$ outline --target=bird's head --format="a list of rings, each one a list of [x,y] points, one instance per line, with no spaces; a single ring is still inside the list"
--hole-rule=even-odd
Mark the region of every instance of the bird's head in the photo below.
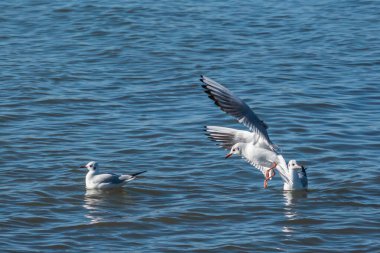
[[[85,165],[79,167],[84,168],[86,168],[90,171],[96,171],[98,168],[98,163],[94,161],[91,161]]]
[[[300,165],[299,165],[296,160],[290,160],[288,163],[288,168],[291,169],[296,170],[301,169],[304,167]]]
[[[226,159],[232,156],[233,154],[240,155],[242,154],[242,145],[243,147],[242,143],[236,143],[236,144],[232,146],[230,151],[225,157]]]

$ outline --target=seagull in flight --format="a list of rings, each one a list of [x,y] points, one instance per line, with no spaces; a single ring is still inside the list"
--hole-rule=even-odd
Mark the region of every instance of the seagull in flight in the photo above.
[[[214,126],[206,126],[205,129],[210,139],[219,143],[220,146],[230,151],[224,158],[228,158],[234,155],[238,155],[244,158],[248,162],[262,172],[264,176],[264,188],[268,187],[268,181],[274,177],[277,171],[280,175],[284,184],[283,190],[305,190],[308,186],[308,181],[305,167],[298,164],[296,160],[290,160],[287,164],[276,145],[272,143],[267,132],[268,126],[250,109],[246,103],[236,96],[228,89],[210,78],[202,75],[200,80],[203,84],[204,90],[220,109],[230,115],[237,119],[237,121],[247,127],[250,131],[238,130],[226,127]]]
[[[135,179],[137,175],[139,175],[146,172],[147,171],[143,171],[129,175],[128,174],[120,175],[115,174],[111,173],[100,174],[99,170],[99,166],[97,162],[93,161],[90,162],[85,165],[79,167],[83,168],[87,168],[88,172],[86,176],[86,188],[89,189],[111,189],[118,188],[123,186],[128,182]]]

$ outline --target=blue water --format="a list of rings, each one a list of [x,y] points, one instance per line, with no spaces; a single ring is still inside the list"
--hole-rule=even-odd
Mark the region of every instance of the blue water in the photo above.
[[[0,200],[0,252],[95,252],[347,252],[380,252],[380,189],[379,157],[380,143],[380,2],[374,1],[202,1],[59,1],[0,1]],[[272,141],[280,147],[286,160],[296,159],[308,167],[310,191],[306,193],[283,193],[280,177],[270,181],[268,189],[263,189],[263,175],[240,158],[224,160],[225,152],[207,139],[203,131],[203,125],[218,125],[245,129],[232,118],[220,111],[203,92],[198,79],[202,73],[222,83],[243,99],[268,125]],[[106,172],[130,173],[145,170],[149,171],[120,191],[104,192],[85,191],[84,183],[85,171],[78,166],[95,159]]]

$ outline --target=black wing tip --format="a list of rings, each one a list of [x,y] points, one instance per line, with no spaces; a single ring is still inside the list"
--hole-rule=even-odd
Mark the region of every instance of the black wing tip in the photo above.
[[[135,176],[148,172],[146,171],[140,171],[142,172],[138,172],[131,175],[133,177],[137,177]]]
[[[224,111],[224,107],[223,109],[222,107],[218,101],[213,97],[212,98],[210,97],[214,102],[215,105],[219,107]]]
[[[199,80],[203,83],[205,83],[205,76],[204,75],[200,75],[200,79]]]
[[[203,80],[204,76],[202,74],[201,77],[200,81],[204,82],[203,83],[201,86],[204,90],[205,93],[208,94],[208,97],[215,102],[215,105],[223,109],[222,107],[215,96],[212,91],[209,87],[210,85],[206,83],[204,79]]]
[[[260,120],[260,121],[265,129],[268,129],[268,125],[262,120]]]
[[[208,97],[212,99],[213,96],[210,90],[206,88],[205,87],[204,94],[205,92],[208,96]]]
[[[209,82],[216,82],[214,81],[213,80],[209,78],[204,75],[199,76],[202,78],[198,79],[203,83],[202,87],[206,89],[208,89],[207,85],[208,86],[214,87],[215,85],[212,83]],[[208,78],[209,80],[209,81],[207,80]]]
[[[212,100],[214,101],[215,105],[216,105],[221,108],[222,108],[222,107],[215,96],[213,95],[211,90],[206,86],[208,85],[203,85],[201,86],[205,89],[204,92],[209,95],[207,96]]]

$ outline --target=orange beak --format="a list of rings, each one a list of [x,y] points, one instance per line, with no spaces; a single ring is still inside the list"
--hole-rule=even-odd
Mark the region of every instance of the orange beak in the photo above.
[[[234,153],[229,153],[225,156],[225,160],[226,159],[232,156],[233,154]]]

